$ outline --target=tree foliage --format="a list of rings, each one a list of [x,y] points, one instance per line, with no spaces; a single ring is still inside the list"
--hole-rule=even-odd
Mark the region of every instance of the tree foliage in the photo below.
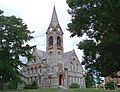
[[[85,79],[86,87],[89,88],[93,88],[91,87],[95,86],[95,80],[93,75],[88,73],[86,73]]]
[[[32,56],[31,52],[33,47],[28,45],[25,45],[29,40],[33,38],[31,35],[32,32],[29,31],[26,24],[24,23],[23,23],[22,19],[18,18],[17,18],[14,16],[4,16],[2,11],[0,11],[0,81],[5,82],[12,81],[12,80],[16,82],[16,81],[19,82],[20,80],[20,66],[21,68],[25,64],[20,61],[20,56],[27,57],[29,60]]]
[[[86,69],[90,71],[92,69],[96,70],[103,76],[111,76],[115,77],[118,71],[120,71],[120,67],[119,69],[120,63],[120,40],[120,0],[67,0],[68,6],[72,9],[68,10],[68,12],[72,17],[71,22],[72,20],[72,22],[68,24],[68,30],[72,33],[70,37],[74,37],[76,34],[78,37],[82,37],[84,34],[88,37],[87,38],[79,43],[78,46],[79,49],[83,50],[84,54],[82,64],[84,64]]]

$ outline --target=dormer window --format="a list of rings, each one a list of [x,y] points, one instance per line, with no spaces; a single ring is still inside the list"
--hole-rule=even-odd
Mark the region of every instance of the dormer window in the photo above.
[[[53,37],[51,35],[49,38],[49,46],[52,46],[53,44]]]

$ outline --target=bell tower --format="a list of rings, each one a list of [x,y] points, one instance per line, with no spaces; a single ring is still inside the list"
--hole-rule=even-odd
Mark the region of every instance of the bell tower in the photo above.
[[[63,32],[59,23],[55,7],[54,5],[52,16],[51,21],[47,30],[46,35],[46,50],[48,57],[47,58],[47,62],[49,65],[63,67]]]

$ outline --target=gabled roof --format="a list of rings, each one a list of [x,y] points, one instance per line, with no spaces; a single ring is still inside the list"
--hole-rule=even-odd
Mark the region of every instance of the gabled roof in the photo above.
[[[73,50],[65,53],[64,52],[63,58],[64,64],[66,67],[67,64],[70,60],[73,54]]]
[[[72,59],[72,56],[75,56],[77,60],[78,63],[80,63],[78,58],[76,54],[74,48],[73,50],[68,52],[64,53],[63,58],[64,65],[65,67],[69,64],[67,63],[70,63]],[[82,65],[81,67],[82,71],[83,71]]]
[[[77,60],[76,61],[80,63],[78,58],[76,54],[74,48],[73,50],[68,52],[64,53],[63,57],[63,61],[65,66],[72,60],[73,56],[76,57]]]
[[[74,49],[71,51],[69,51],[63,54],[63,61],[65,65],[66,66],[70,61],[70,60],[74,54],[75,54],[75,55],[77,58],[78,60],[78,58],[74,50]],[[35,53],[39,59],[39,60],[43,61],[41,60],[47,59],[47,53],[44,51],[42,51],[37,49],[34,51],[34,55]]]
[[[36,49],[35,51],[39,59],[43,60],[46,59],[47,55],[48,54],[44,51]]]

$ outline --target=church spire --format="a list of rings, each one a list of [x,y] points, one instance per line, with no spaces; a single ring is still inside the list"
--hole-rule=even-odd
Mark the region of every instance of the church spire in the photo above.
[[[59,23],[56,11],[55,6],[54,4],[54,6],[52,16],[51,21],[51,25],[55,27],[59,24]]]

